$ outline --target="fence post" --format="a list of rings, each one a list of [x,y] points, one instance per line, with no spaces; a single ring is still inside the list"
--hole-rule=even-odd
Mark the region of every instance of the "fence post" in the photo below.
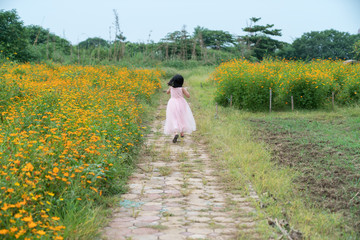
[[[272,90],[270,87],[270,100],[269,111],[271,114],[272,106]]]
[[[230,97],[230,107],[232,107],[232,94]]]
[[[332,92],[332,108],[334,111],[334,98],[335,92]]]
[[[291,104],[292,112],[294,109],[294,105],[293,96],[291,96]]]
[[[216,103],[216,111],[215,118],[217,118],[218,114],[218,103]]]

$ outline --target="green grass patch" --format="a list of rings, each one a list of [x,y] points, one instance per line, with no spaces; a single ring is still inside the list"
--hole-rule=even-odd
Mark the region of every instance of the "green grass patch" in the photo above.
[[[316,206],[340,213],[344,215],[348,224],[355,229],[359,229],[360,225],[360,209],[358,196],[360,189],[360,173],[359,169],[360,143],[359,139],[360,131],[359,127],[360,121],[358,115],[360,112],[360,108],[353,108],[349,109],[343,109],[336,112],[322,112],[280,113],[275,117],[271,115],[255,118],[247,119],[256,130],[255,137],[260,140],[266,142],[272,150],[273,154],[272,160],[282,166],[289,166],[301,173],[294,181],[295,182],[294,189],[301,195],[310,202]]]

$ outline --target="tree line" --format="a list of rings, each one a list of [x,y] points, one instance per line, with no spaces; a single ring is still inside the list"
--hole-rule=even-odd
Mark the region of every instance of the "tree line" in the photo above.
[[[260,25],[261,18],[250,18],[250,25],[241,29],[245,32],[245,36],[238,36],[222,30],[212,30],[197,25],[192,34],[188,32],[185,26],[181,29],[167,34],[158,42],[136,43],[128,41],[120,29],[117,13],[114,9],[115,23],[115,36],[113,40],[107,40],[97,37],[87,39],[73,46],[68,40],[50,32],[50,30],[35,25],[25,26],[15,10],[6,11],[0,9],[0,58],[23,62],[28,61],[33,62],[48,61],[85,64],[100,63],[116,63],[124,60],[142,63],[147,62],[195,61],[207,64],[215,64],[235,58],[245,58],[251,61],[259,61],[268,57],[276,57],[299,60],[308,60],[320,58],[345,59],[360,59],[360,34],[351,34],[332,29],[305,33],[300,37],[294,40],[291,44],[274,39],[274,37],[282,35],[281,29],[276,29],[273,24]]]

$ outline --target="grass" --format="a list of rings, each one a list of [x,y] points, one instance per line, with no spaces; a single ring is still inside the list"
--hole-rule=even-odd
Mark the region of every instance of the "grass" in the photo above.
[[[359,133],[359,108],[348,108],[338,109],[334,112],[314,111],[285,112],[277,113],[254,113],[219,107],[216,119],[216,110],[213,98],[215,89],[213,85],[205,80],[213,69],[209,68],[200,68],[192,71],[182,71],[186,84],[189,88],[192,100],[191,107],[197,121],[198,131],[194,133],[195,137],[206,144],[219,168],[220,177],[230,188],[248,195],[250,182],[260,198],[261,204],[257,204],[258,231],[263,238],[276,237],[276,229],[271,228],[267,223],[266,218],[274,218],[287,220],[292,228],[300,230],[306,238],[317,239],[357,239],[359,228],[357,219],[347,217],[357,213],[359,197],[356,193],[359,189],[358,175],[359,171],[358,159]],[[329,208],[328,199],[318,200],[324,197],[319,191],[311,191],[311,186],[304,180],[307,176],[311,176],[320,181],[333,181],[333,190],[336,196],[343,194],[346,201],[353,203],[354,207],[344,206],[342,210]],[[341,178],[343,182],[339,184],[334,169],[344,173]],[[280,154],[285,152],[289,154],[294,153],[297,157],[290,160],[285,153],[285,158]],[[281,151],[277,148],[278,144],[286,145]],[[353,189],[349,191],[342,190],[343,185],[346,189]],[[305,149],[298,146],[310,146]],[[310,173],[306,173],[310,169],[314,170]],[[274,137],[278,141],[271,141]],[[348,211],[348,216],[343,211]]]
[[[358,162],[360,154],[360,144],[359,139],[360,131],[359,127],[360,120],[359,116],[360,112],[360,108],[352,108],[351,111],[343,109],[333,112],[321,112],[283,113],[276,116],[266,116],[248,119],[258,131],[254,134],[259,139],[268,143],[273,150],[273,160],[279,164],[292,167],[302,174],[295,179],[296,185],[295,189],[305,198],[314,203],[316,206],[328,209],[334,212],[341,212],[346,218],[346,222],[354,228],[359,227],[360,219],[360,209],[357,203],[356,195],[360,190],[360,185],[359,181],[360,177]]]
[[[166,166],[162,167],[159,167],[159,172],[161,176],[169,176],[172,172],[173,171],[170,167]]]

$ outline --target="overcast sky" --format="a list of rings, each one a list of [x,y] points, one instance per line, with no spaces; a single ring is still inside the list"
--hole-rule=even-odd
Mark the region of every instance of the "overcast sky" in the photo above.
[[[360,0],[236,0],[131,0],[103,0],[99,1],[93,0],[0,0],[0,9],[8,10],[15,9],[25,25],[39,25],[60,36],[64,37],[75,44],[91,37],[100,37],[106,40],[114,39],[114,9],[118,12],[120,27],[127,40],[133,42],[145,42],[149,40],[157,42],[168,33],[181,30],[184,25],[189,33],[193,33],[193,29],[198,25],[212,30],[222,30],[237,35],[244,35],[242,29],[248,25],[250,17],[261,17],[258,25],[274,24],[274,28],[281,29],[283,36],[277,39],[290,43],[304,33],[312,31],[320,31],[331,29],[356,34],[360,28]]]

